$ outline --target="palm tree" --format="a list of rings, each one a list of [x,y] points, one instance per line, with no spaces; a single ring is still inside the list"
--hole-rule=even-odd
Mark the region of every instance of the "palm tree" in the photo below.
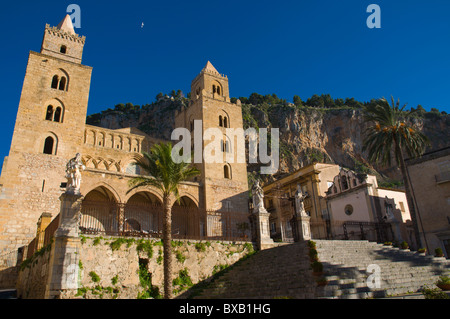
[[[164,298],[168,299],[172,299],[172,248],[171,244],[172,238],[172,210],[173,198],[173,194],[178,202],[180,198],[178,188],[180,182],[184,181],[191,177],[199,174],[198,170],[186,162],[176,163],[172,157],[172,147],[171,143],[162,143],[153,145],[150,153],[143,152],[143,158],[135,163],[136,164],[151,176],[142,176],[136,177],[130,180],[128,193],[137,188],[141,187],[152,186],[157,188],[162,192],[163,202],[163,241],[164,263]]]
[[[425,135],[408,124],[407,120],[414,111],[405,111],[406,104],[400,107],[400,101],[395,102],[393,97],[391,97],[391,106],[385,98],[380,99],[377,103],[371,103],[363,108],[365,121],[372,124],[367,127],[363,144],[363,151],[368,150],[368,160],[391,166],[391,153],[393,153],[395,160],[401,171],[405,187],[405,191],[415,233],[416,242],[418,247],[422,247],[419,231],[417,218],[414,203],[411,195],[409,182],[404,159],[403,150],[411,158],[417,157],[422,155],[429,144],[429,140]]]

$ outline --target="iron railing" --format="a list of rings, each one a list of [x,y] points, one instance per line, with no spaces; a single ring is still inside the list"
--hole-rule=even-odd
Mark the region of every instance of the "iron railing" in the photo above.
[[[106,202],[84,201],[82,205],[80,224],[80,231],[84,234],[101,234],[119,236],[147,237],[162,238],[163,222],[163,207],[149,204],[126,204],[111,202]],[[179,239],[206,239],[231,240],[250,240],[250,226],[248,215],[240,213],[223,211],[210,211],[202,210],[194,207],[172,206],[172,237]]]

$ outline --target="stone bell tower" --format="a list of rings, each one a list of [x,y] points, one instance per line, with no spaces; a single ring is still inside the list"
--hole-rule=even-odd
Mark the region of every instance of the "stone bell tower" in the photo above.
[[[202,153],[210,143],[217,143],[219,154],[213,152],[212,156],[218,155],[218,160],[213,163],[204,160],[196,165],[201,172],[201,182],[203,186],[204,209],[218,210],[247,213],[249,193],[248,194],[247,168],[245,157],[243,162],[238,162],[237,156],[238,152],[245,154],[245,146],[240,148],[234,135],[230,134],[231,129],[236,128],[243,129],[242,111],[240,104],[231,103],[229,93],[228,78],[217,71],[209,61],[191,84],[191,101],[189,107],[177,114],[175,121],[176,127],[185,127],[191,131],[191,145],[194,146],[194,130],[200,130],[203,137],[207,129],[214,128],[219,132],[218,136],[206,137],[201,142]],[[198,125],[198,120],[201,120],[201,125]]]
[[[36,230],[36,221],[43,212],[50,213],[54,216],[58,215],[60,203],[58,199],[61,193],[60,185],[64,180],[64,168],[68,160],[76,154],[83,142],[92,68],[81,64],[85,38],[76,34],[69,14],[55,27],[45,26],[44,34],[40,52],[30,52],[21,94],[9,155],[4,161],[1,179],[0,224],[0,251],[14,249],[28,243],[34,237]]]

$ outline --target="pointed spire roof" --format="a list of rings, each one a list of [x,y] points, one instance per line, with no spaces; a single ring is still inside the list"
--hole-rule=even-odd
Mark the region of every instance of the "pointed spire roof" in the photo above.
[[[67,14],[63,20],[58,24],[57,29],[58,29],[67,33],[74,35],[76,34],[73,26],[72,21],[69,15]]]
[[[219,74],[219,73],[211,63],[209,60],[203,69],[203,71],[208,71],[210,73],[214,73]]]

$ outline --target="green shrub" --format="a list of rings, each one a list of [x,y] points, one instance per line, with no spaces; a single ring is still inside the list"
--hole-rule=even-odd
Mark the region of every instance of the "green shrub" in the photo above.
[[[318,255],[317,250],[312,248],[312,249],[309,250],[309,256],[311,261],[317,261],[318,259]]]
[[[100,277],[93,271],[91,271],[90,273],[89,271],[89,276],[90,276],[92,281],[95,283],[96,283],[100,281]]]
[[[425,287],[422,289],[422,293],[425,297],[425,299],[450,299],[450,298],[446,293],[441,290],[437,288],[431,288]]]
[[[435,254],[437,257],[441,257],[443,256],[443,252],[441,248],[436,248],[435,250]]]

